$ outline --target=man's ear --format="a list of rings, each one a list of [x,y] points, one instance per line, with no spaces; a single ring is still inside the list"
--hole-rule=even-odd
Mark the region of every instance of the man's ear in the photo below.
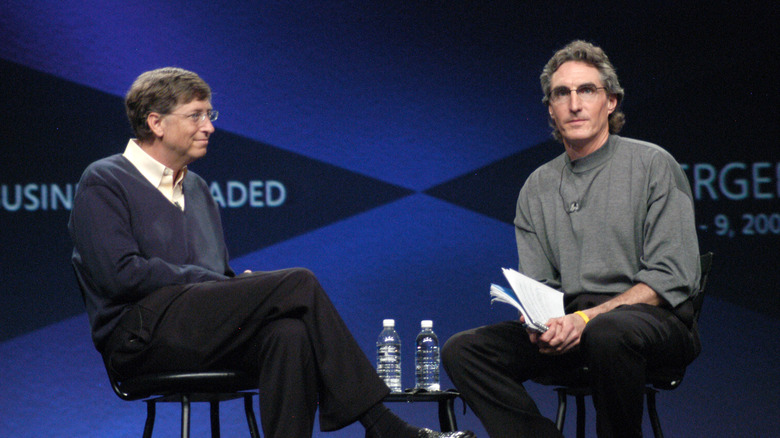
[[[608,101],[608,113],[610,114],[615,111],[618,101],[616,96],[614,95],[610,95]]]
[[[157,137],[162,137],[164,132],[162,124],[162,117],[159,113],[151,112],[147,117],[146,121],[149,128]]]

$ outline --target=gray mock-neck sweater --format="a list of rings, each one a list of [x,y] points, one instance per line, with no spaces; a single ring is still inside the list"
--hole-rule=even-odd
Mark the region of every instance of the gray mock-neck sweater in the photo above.
[[[700,274],[698,259],[699,253],[690,185],[679,165],[669,153],[657,146],[649,143],[611,135],[605,145],[586,157],[573,161],[564,153],[534,171],[523,186],[518,197],[515,224],[520,272],[566,293],[569,300],[574,295],[586,293],[618,294],[641,282],[648,285],[674,308],[696,292]]]

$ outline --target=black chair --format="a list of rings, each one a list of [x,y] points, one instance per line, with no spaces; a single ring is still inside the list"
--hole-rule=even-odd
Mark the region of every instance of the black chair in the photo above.
[[[244,406],[251,438],[260,438],[257,424],[252,405],[252,398],[257,392],[258,381],[242,371],[226,370],[199,372],[174,372],[147,374],[124,380],[118,379],[104,360],[105,367],[113,390],[117,396],[126,401],[141,400],[147,403],[147,417],[145,422],[143,438],[151,438],[156,414],[156,402],[174,402],[181,403],[181,438],[188,438],[190,426],[190,402],[210,402],[211,438],[220,438],[219,417],[219,402],[243,398]],[[78,270],[73,267],[84,301],[85,297]]]
[[[576,403],[577,422],[576,433],[578,438],[585,438],[585,397],[593,394],[588,385],[588,367],[582,367],[567,375],[559,376],[545,376],[533,379],[537,383],[545,385],[554,386],[558,396],[558,406],[555,424],[558,429],[563,432],[568,396],[574,396]],[[646,378],[646,396],[648,413],[655,438],[664,438],[656,407],[656,395],[659,390],[671,390],[677,388],[681,383],[685,373],[685,368],[667,368],[648,370]],[[705,287],[711,269],[713,253],[708,252],[700,256],[701,276],[699,291],[693,300],[694,310],[694,318],[698,321],[703,303]]]
[[[118,397],[126,401],[141,400],[147,403],[147,416],[144,428],[143,438],[152,437],[157,402],[174,402],[181,403],[181,438],[188,438],[190,425],[190,402],[210,402],[211,435],[214,438],[220,437],[219,415],[219,402],[243,398],[251,438],[260,438],[258,428],[253,409],[253,396],[258,393],[252,390],[257,387],[257,380],[242,372],[236,371],[180,372],[158,373],[139,376],[121,381],[116,378],[107,366],[106,368],[112,388]]]

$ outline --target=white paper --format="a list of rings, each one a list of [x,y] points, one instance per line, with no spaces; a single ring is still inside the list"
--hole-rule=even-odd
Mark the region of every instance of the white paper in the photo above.
[[[496,301],[507,303],[518,309],[523,316],[526,323],[532,329],[542,332],[546,331],[547,327],[545,323],[552,318],[564,316],[563,293],[536,281],[512,269],[503,268],[503,272],[512,289],[512,291],[493,284],[490,292],[492,298],[491,302]]]

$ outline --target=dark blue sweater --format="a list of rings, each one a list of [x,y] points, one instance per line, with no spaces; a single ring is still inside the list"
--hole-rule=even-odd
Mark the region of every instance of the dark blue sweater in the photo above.
[[[83,291],[95,345],[100,352],[107,338],[115,327],[127,306],[165,286],[223,279],[235,276],[230,267],[218,207],[214,201],[204,180],[193,172],[188,172],[182,183],[187,206],[183,212],[167,199],[120,153],[92,163],[82,175],[74,199],[68,227],[74,245],[72,263]]]

